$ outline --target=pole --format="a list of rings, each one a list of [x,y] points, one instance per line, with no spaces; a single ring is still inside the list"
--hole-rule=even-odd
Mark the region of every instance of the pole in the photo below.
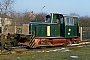
[[[44,7],[45,9],[45,6],[43,6],[40,11],[41,12]]]
[[[80,27],[80,39],[82,42],[82,27]]]

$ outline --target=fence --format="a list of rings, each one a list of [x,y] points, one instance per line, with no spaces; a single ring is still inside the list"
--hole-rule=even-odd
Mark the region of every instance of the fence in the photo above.
[[[89,41],[90,39],[90,27],[82,27],[82,41],[87,40]]]

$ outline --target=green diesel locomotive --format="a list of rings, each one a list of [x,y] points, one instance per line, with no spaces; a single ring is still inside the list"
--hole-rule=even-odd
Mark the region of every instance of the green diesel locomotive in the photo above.
[[[23,43],[21,41],[21,44],[24,44],[25,46],[25,44],[29,46],[31,47],[29,48],[33,48],[45,46],[57,46],[71,44],[75,44],[79,43],[79,29],[78,20],[78,16],[74,16],[62,14],[55,13],[51,13],[47,15],[46,18],[45,22],[24,22],[23,25],[22,30],[22,34],[26,34],[30,35],[28,40],[27,41]]]

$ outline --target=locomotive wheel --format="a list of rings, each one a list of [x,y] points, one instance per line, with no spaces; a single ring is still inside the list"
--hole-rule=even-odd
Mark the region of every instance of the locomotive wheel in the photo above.
[[[72,43],[77,44],[79,43],[79,39],[77,38],[72,38]]]
[[[5,43],[4,47],[5,49],[10,51],[12,48],[11,49],[12,46],[10,42],[9,43]]]
[[[75,39],[74,44],[78,44],[79,42],[80,41],[76,40]]]
[[[63,44],[63,47],[66,47],[68,43],[67,39]]]

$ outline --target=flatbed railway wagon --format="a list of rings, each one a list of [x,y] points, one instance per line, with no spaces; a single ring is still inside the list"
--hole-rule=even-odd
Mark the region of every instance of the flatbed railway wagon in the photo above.
[[[33,48],[45,46],[57,46],[71,44],[78,44],[79,42],[79,29],[78,20],[78,16],[73,16],[62,14],[55,13],[51,13],[47,15],[46,18],[45,22],[24,22],[23,25],[22,30],[22,34],[17,34],[19,37],[20,42],[19,42],[20,44],[30,46],[28,47]],[[25,35],[28,37],[23,37],[21,36]],[[24,42],[21,41],[25,40],[24,41]]]

